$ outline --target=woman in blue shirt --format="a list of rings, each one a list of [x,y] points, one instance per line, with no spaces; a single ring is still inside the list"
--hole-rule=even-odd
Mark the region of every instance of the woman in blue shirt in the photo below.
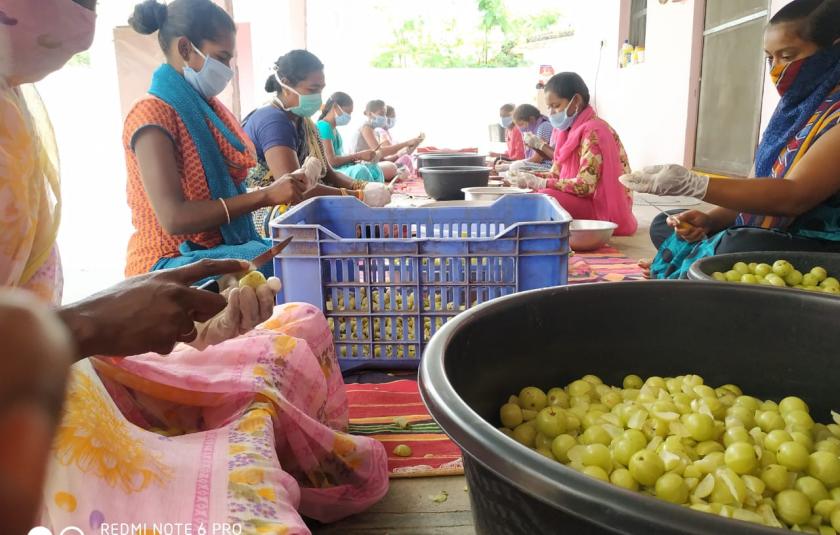
[[[349,124],[354,108],[354,103],[350,96],[342,92],[336,92],[328,99],[323,108],[317,125],[327,158],[332,167],[352,178],[362,180],[376,182],[384,182],[385,176],[380,166],[376,163],[370,163],[380,158],[382,154],[370,149],[364,150],[345,155],[343,138],[336,127]]]
[[[256,148],[258,164],[251,171],[248,178],[248,187],[264,187],[272,183],[275,177],[282,177],[301,168],[307,157],[315,157],[323,163],[324,173],[319,183],[304,194],[304,198],[333,195],[350,195],[355,196],[370,206],[384,206],[390,202],[390,191],[382,184],[353,179],[335,170],[329,162],[315,124],[310,117],[321,109],[321,93],[325,86],[324,66],[316,56],[305,50],[294,50],[278,59],[273,68],[274,72],[266,81],[265,90],[275,95],[270,103],[255,110],[244,119],[243,128]],[[259,231],[268,234],[268,222],[278,213],[282,213],[286,207],[281,205],[270,210],[254,212],[255,223]]]

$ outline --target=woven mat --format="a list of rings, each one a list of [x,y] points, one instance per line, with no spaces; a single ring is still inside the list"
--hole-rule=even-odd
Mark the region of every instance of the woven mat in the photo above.
[[[577,253],[569,258],[569,284],[575,284],[599,282],[616,282],[628,280],[643,280],[642,270],[638,265],[638,261],[629,257],[612,247],[605,247],[600,250],[588,253]]]
[[[350,415],[350,433],[374,438],[382,443],[388,453],[388,470],[391,478],[425,477],[459,475],[463,474],[463,466],[460,449],[448,438],[430,416],[423,403],[415,380],[409,379],[378,384],[370,383],[346,384]],[[393,452],[397,445],[408,445],[412,454],[408,457],[397,457]],[[402,428],[395,420],[399,417],[408,427]]]

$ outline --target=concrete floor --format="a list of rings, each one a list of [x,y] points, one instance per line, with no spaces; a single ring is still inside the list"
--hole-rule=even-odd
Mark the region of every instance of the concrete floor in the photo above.
[[[389,492],[383,500],[366,512],[333,525],[313,528],[313,533],[317,535],[371,535],[375,534],[406,535],[465,535],[474,533],[468,493],[464,491],[466,484],[465,477],[403,479],[392,480]],[[632,259],[651,258],[656,252],[650,241],[648,233],[651,220],[660,212],[640,199],[634,208],[639,224],[638,232],[632,237],[613,238],[610,243]],[[694,209],[704,207],[687,200],[678,200],[674,202],[651,198],[656,205],[667,210],[684,207]],[[443,503],[437,503],[431,498],[438,495],[443,491],[448,491],[448,500]]]

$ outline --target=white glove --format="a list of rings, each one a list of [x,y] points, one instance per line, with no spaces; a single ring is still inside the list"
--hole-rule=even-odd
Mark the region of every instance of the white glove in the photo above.
[[[506,172],[511,168],[511,164],[504,162],[498,162],[495,166],[495,171],[499,173]]]
[[[514,172],[518,171],[529,166],[531,163],[526,160],[517,160],[519,161],[512,162],[509,166],[509,171]]]
[[[391,193],[387,186],[381,183],[370,182],[363,188],[363,200],[369,207],[383,207],[390,203],[391,199]]]
[[[536,191],[544,189],[547,187],[547,179],[541,178],[530,173],[517,171],[519,172],[508,173],[507,180],[516,187],[530,189]]]
[[[198,334],[195,340],[188,345],[200,350],[220,343],[251,331],[257,326],[270,318],[274,309],[276,296],[281,288],[281,281],[275,277],[271,277],[255,290],[249,286],[241,287],[235,286],[223,292],[228,302],[227,307],[214,317],[206,322],[195,324]]]
[[[621,183],[632,191],[663,196],[682,196],[691,197],[702,200],[706,195],[710,178],[705,175],[695,173],[682,166],[674,164],[645,167],[640,171],[635,171],[630,174],[619,177]]]
[[[319,182],[326,174],[326,168],[321,160],[315,157],[309,156],[306,159],[301,168],[305,175],[307,180],[307,190],[312,188],[319,183]]]
[[[548,144],[542,139],[536,135],[530,132],[524,134],[523,140],[525,145],[531,148],[536,149],[541,149]]]

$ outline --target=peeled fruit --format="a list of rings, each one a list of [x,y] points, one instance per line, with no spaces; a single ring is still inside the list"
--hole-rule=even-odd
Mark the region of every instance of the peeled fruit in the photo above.
[[[608,385],[595,375],[586,375],[562,388],[557,386],[545,392],[535,387],[527,387],[500,406],[498,426],[502,432],[544,457],[537,462],[559,462],[577,471],[616,486],[718,516],[819,535],[838,535],[834,524],[840,524],[840,413],[832,413],[833,421],[815,422],[805,401],[795,395],[772,401],[748,395],[735,385],[709,386],[700,376],[658,377],[625,376],[620,387]],[[749,272],[760,271],[761,265],[746,265]],[[796,280],[795,267],[785,277]],[[767,278],[781,277],[771,271]]]
[[[259,271],[252,271],[243,276],[239,281],[239,287],[242,288],[246,287],[250,287],[256,290],[257,289],[264,284],[266,284],[267,280],[265,276]]]

